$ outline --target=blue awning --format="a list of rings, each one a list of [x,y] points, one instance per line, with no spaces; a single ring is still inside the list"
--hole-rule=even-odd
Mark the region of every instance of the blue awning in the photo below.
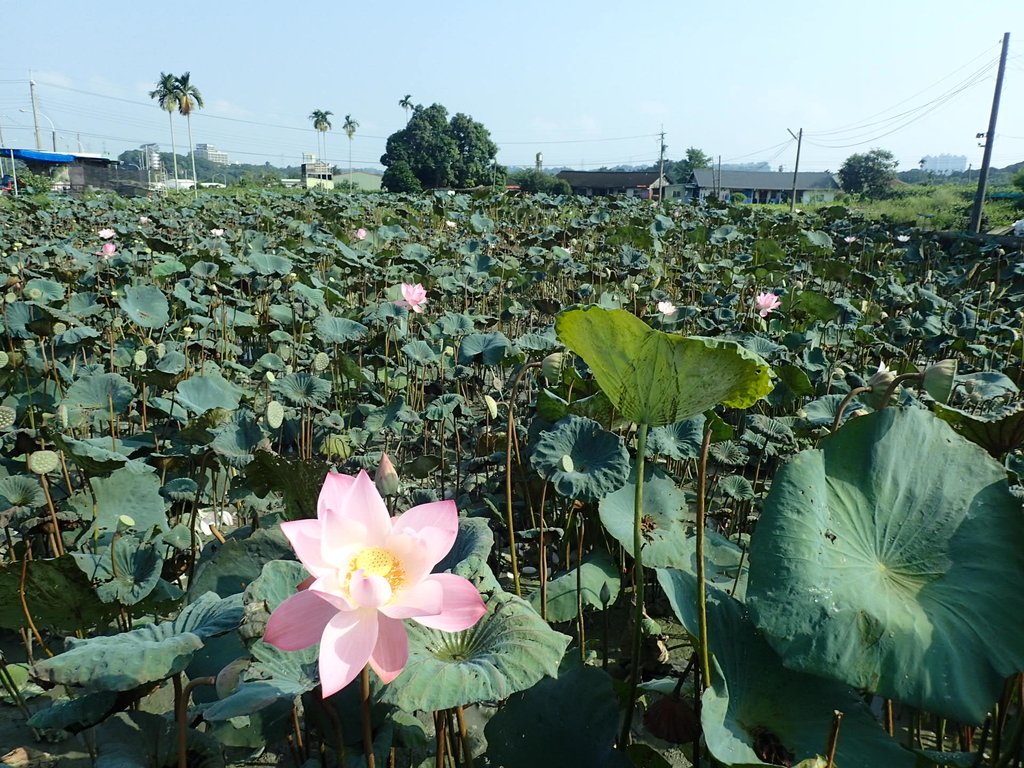
[[[5,158],[11,158],[13,153],[13,158],[28,161],[57,164],[68,164],[74,162],[77,156],[70,154],[24,149],[18,149],[2,148],[0,154]]]

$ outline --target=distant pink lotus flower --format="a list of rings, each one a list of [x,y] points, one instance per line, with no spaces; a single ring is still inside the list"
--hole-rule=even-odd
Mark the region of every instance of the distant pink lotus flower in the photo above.
[[[781,306],[781,301],[777,295],[770,292],[758,294],[755,299],[754,308],[762,318],[766,318],[768,314],[777,309]]]
[[[905,234],[901,234],[896,237],[896,240],[901,243],[905,243],[910,241],[910,236]]]
[[[457,228],[457,223],[451,220],[446,220],[445,222],[445,226],[450,229],[454,229]]]
[[[114,230],[110,228],[105,228],[98,231],[98,235],[101,239],[108,240],[112,239],[116,234]]]
[[[404,299],[395,302],[397,305],[402,306],[417,313],[423,313],[423,306],[427,300],[427,293],[425,288],[420,284],[412,284],[402,283],[401,290]]]
[[[677,308],[671,301],[661,301],[656,305],[659,312],[666,316],[670,316],[676,313]]]
[[[210,236],[215,237],[222,237],[224,234],[224,229],[220,228],[213,228],[209,230]]]
[[[151,223],[151,219],[147,216],[140,216],[138,220],[140,225],[143,225]]]
[[[319,667],[323,698],[329,697],[352,682],[367,663],[386,684],[398,677],[408,659],[408,640],[402,620],[410,618],[427,627],[452,632],[468,629],[482,617],[486,609],[476,588],[463,576],[430,573],[454,544],[458,528],[458,513],[454,502],[442,501],[417,506],[394,518],[389,517],[385,504],[365,470],[354,477],[329,472],[319,495],[317,518],[285,522],[280,527],[313,580],[274,609],[266,628],[264,641],[283,650],[301,650],[320,642]]]
[[[104,259],[108,259],[114,255],[117,251],[117,246],[112,242],[107,242],[102,245],[100,250],[94,253]]]
[[[355,231],[355,237],[359,240],[364,240],[367,236],[367,230],[361,227]]]
[[[848,244],[851,244],[857,241],[857,237],[850,235],[852,236],[848,236],[844,237],[844,241]]]

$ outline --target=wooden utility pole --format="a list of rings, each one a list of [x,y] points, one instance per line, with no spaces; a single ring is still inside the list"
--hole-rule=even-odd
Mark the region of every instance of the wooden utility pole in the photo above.
[[[659,203],[663,201],[664,197],[664,156],[666,148],[664,141],[665,134],[662,126],[660,134],[659,176],[659,190],[658,199]]]
[[[787,128],[787,132],[797,141],[797,149],[795,165],[793,175],[791,198],[791,204],[790,209],[792,214],[795,210],[795,206],[797,187],[797,176],[799,168],[799,164],[802,141],[802,128],[799,129],[798,134],[794,134],[791,130]]]
[[[988,129],[986,134],[982,164],[980,170],[977,190],[970,220],[969,231],[975,234],[980,232],[982,213],[996,129],[997,118],[1006,63],[1010,33],[1004,33]]]

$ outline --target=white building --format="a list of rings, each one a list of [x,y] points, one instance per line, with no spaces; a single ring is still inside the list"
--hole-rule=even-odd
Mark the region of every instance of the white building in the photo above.
[[[212,144],[207,144],[201,143],[196,145],[195,152],[196,156],[207,160],[214,163],[225,165],[229,164],[228,156],[226,152],[219,150]]]
[[[141,144],[139,150],[143,153],[143,167],[152,172],[158,172],[162,170],[162,164],[160,154],[159,144],[154,143]]]
[[[921,167],[924,171],[940,175],[947,175],[965,171],[967,167],[967,157],[959,155],[942,154],[937,156],[926,155],[922,159]]]

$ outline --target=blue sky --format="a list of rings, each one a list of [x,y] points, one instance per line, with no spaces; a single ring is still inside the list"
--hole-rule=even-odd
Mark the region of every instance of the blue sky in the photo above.
[[[317,146],[308,116],[314,108],[333,111],[327,158],[346,166],[350,145],[340,127],[347,113],[361,124],[351,145],[354,166],[378,166],[386,138],[405,123],[401,97],[469,114],[489,128],[505,164],[528,165],[542,151],[545,164],[586,168],[655,162],[662,126],[670,158],[679,158],[691,144],[727,162],[767,161],[791,171],[796,148],[786,129],[805,129],[801,170],[837,170],[846,156],[878,146],[893,151],[905,170],[927,154],[963,154],[977,169],[983,153],[974,134],[987,130],[1001,36],[1010,31],[1011,45],[993,159],[996,167],[1024,160],[1024,1],[990,0],[969,4],[939,0],[862,0],[855,2],[630,2],[555,0],[412,2],[291,2],[212,0],[154,4],[151,0],[7,0],[0,80],[0,123],[7,146],[33,146],[28,79],[35,79],[41,111],[57,128],[59,149],[116,153],[149,141],[170,149],[168,117],[146,96],[161,72],[190,72],[207,105],[193,117],[193,141],[214,144],[238,161],[292,165]],[[174,118],[178,151],[187,147],[185,121]],[[49,144],[49,123],[42,117],[44,143]]]

